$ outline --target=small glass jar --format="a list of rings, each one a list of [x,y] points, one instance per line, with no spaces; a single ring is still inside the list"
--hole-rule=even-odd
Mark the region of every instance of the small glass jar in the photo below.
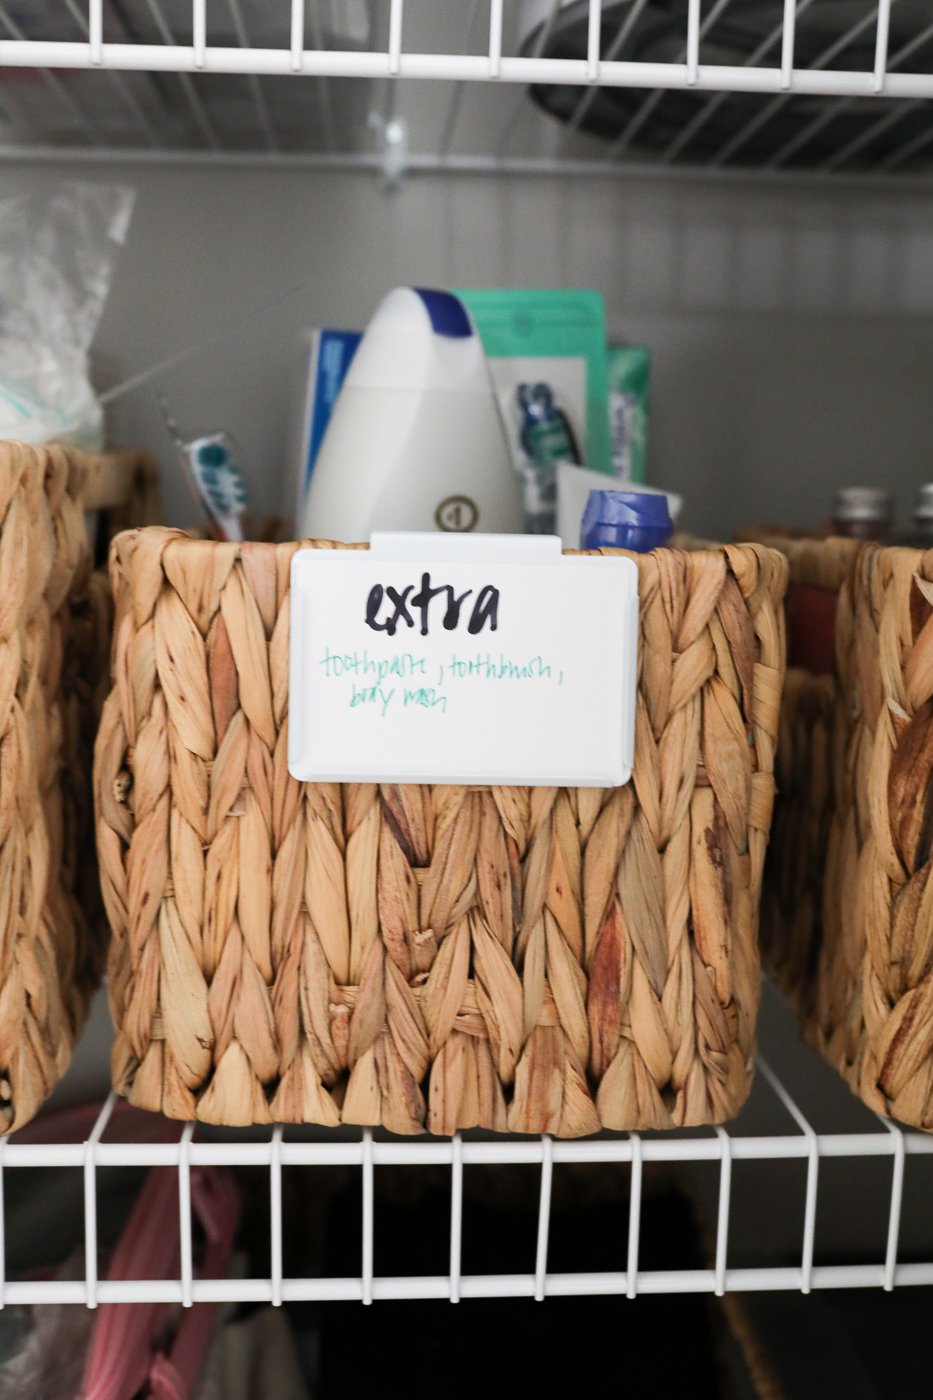
[[[911,543],[920,548],[926,549],[933,548],[933,484],[926,484],[919,487],[916,494],[912,520]]]
[[[851,538],[883,542],[890,534],[893,522],[893,502],[891,494],[884,489],[864,487],[849,487],[836,492],[833,514],[833,528],[836,534]]]

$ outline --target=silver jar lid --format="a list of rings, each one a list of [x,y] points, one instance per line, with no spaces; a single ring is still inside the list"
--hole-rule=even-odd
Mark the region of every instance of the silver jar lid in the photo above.
[[[920,486],[917,491],[913,515],[914,519],[920,521],[933,520],[933,483]]]
[[[833,515],[835,519],[843,521],[889,521],[893,515],[893,502],[891,494],[884,489],[865,487],[849,487],[839,490],[836,494]]]

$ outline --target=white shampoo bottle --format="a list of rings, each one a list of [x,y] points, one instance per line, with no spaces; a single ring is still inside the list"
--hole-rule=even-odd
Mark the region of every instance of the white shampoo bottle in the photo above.
[[[462,302],[446,291],[400,288],[388,293],[367,327],[340,392],[314,468],[302,516],[301,531],[304,538],[328,538],[347,543],[368,541],[372,531],[470,531],[520,533],[522,528],[521,492],[480,338]]]

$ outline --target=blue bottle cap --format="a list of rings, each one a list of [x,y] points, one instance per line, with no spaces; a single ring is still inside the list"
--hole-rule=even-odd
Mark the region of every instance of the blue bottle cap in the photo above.
[[[611,547],[646,552],[666,544],[673,530],[667,498],[663,493],[636,492],[620,490],[592,490],[589,494],[581,525],[581,548],[588,549]]]
[[[473,327],[466,309],[461,301],[450,292],[434,289],[417,287],[413,289],[422,300],[427,311],[433,330],[437,335],[455,339],[469,338],[473,333]]]

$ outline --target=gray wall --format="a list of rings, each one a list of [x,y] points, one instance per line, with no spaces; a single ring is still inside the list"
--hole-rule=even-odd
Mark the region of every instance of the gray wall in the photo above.
[[[651,344],[655,354],[650,456],[651,478],[685,493],[690,528],[722,537],[744,521],[766,518],[804,525],[827,512],[836,486],[888,482],[906,514],[915,484],[933,476],[927,449],[933,433],[933,238],[929,237],[933,195],[819,187],[623,178],[615,181],[417,176],[395,194],[385,194],[371,175],[113,167],[107,174],[137,185],[138,205],[99,337],[99,348],[129,375],[220,330],[222,338],[159,380],[187,428],[226,426],[238,434],[257,475],[257,495],[266,510],[276,509],[287,452],[298,330],[314,324],[362,325],[384,291],[399,283],[573,285],[603,290],[611,334]],[[123,438],[155,446],[165,463],[168,512],[173,522],[185,523],[192,515],[147,387],[122,401],[119,426]],[[2,171],[0,195],[77,172],[62,166]],[[77,168],[84,178],[105,178],[100,170]]]

